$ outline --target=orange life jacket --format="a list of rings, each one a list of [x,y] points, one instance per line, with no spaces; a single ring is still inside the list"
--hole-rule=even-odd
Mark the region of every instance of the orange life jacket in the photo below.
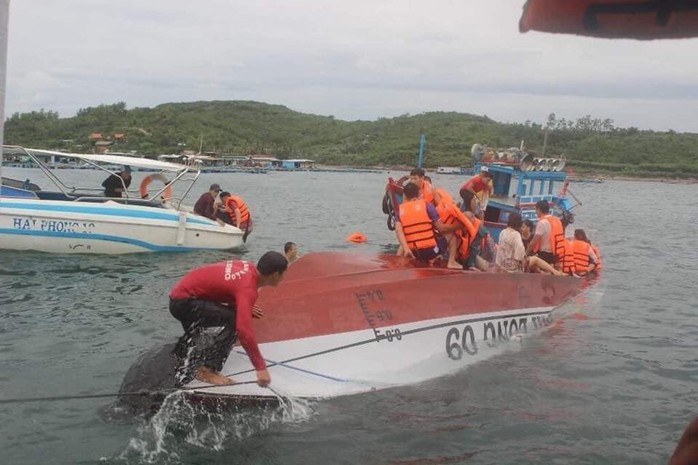
[[[442,188],[432,188],[432,191],[437,193],[439,195],[441,203],[445,202],[450,203],[456,204],[455,203],[452,196],[451,196],[449,192]]]
[[[411,250],[434,248],[437,244],[433,228],[433,223],[427,212],[427,202],[423,199],[414,199],[400,203],[399,212],[399,220],[401,224],[406,241]]]
[[[440,188],[433,189],[440,197],[440,202],[436,209],[442,222],[450,225],[460,223],[464,226],[464,229],[455,230],[454,234],[460,238],[460,244],[458,252],[461,258],[467,258],[470,246],[476,236],[478,229],[468,218],[457,206],[448,192]]]
[[[595,266],[595,271],[600,271],[602,266],[601,259],[601,255],[599,250],[597,246],[593,244],[590,244],[591,248],[595,255],[596,255],[597,259]]]
[[[563,240],[564,252],[561,262],[562,267],[562,271],[567,274],[571,274],[575,272],[575,263],[574,259],[573,238],[567,238]]]
[[[433,188],[432,185],[427,181],[425,179],[422,183],[421,192],[421,198],[423,199],[429,203],[434,204]]]
[[[543,217],[543,218],[548,220],[551,226],[550,235],[550,248],[552,253],[557,256],[559,260],[564,259],[565,253],[565,246],[564,229],[559,218],[549,214]]]
[[[574,260],[575,273],[580,274],[584,274],[588,272],[590,267],[590,261],[589,254],[591,250],[590,244],[584,241],[575,239],[571,242]]]
[[[237,220],[235,213],[235,208],[238,208],[240,210],[241,218],[241,223],[243,224],[250,220],[250,215],[249,210],[242,197],[231,195],[225,199],[225,206],[235,226],[240,226],[236,224]]]
[[[590,270],[591,263],[589,255],[593,248],[592,245],[584,241],[571,238],[564,241],[565,245],[565,252],[564,259],[562,263],[562,271],[569,274],[574,273],[581,275],[588,273]]]

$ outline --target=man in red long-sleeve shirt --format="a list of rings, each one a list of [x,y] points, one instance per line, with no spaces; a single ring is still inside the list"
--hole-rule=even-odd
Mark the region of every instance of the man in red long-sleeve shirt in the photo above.
[[[262,312],[254,305],[258,296],[258,288],[265,286],[276,286],[282,279],[288,263],[284,255],[270,250],[260,258],[256,266],[251,261],[231,260],[205,265],[190,271],[170,291],[170,312],[183,326],[185,334],[180,341],[186,348],[186,359],[178,374],[178,384],[183,385],[195,378],[201,381],[219,385],[231,384],[235,382],[220,372],[237,338],[248,355],[256,371],[259,386],[267,386],[271,380],[264,360],[259,350],[252,325],[252,317],[262,317]],[[224,327],[215,336],[212,343],[207,343],[202,330],[208,327]]]

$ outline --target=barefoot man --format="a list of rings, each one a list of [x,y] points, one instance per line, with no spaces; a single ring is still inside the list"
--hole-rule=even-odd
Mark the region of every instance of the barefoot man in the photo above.
[[[185,333],[180,340],[186,358],[178,374],[178,384],[182,385],[191,381],[192,377],[204,382],[219,385],[234,384],[233,380],[220,373],[235,341],[239,339],[256,371],[258,386],[267,386],[271,380],[256,340],[252,324],[252,317],[261,318],[262,310],[254,306],[258,296],[258,288],[265,286],[276,286],[282,279],[288,263],[284,255],[271,250],[262,256],[256,265],[252,262],[241,260],[229,260],[210,264],[191,270],[170,291],[170,312],[183,326]],[[209,327],[224,327],[213,338],[213,342],[207,341],[204,329]]]

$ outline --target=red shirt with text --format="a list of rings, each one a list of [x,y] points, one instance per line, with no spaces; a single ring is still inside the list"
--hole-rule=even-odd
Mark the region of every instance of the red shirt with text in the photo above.
[[[238,260],[229,260],[206,265],[192,270],[183,277],[171,290],[170,298],[177,299],[195,298],[234,305],[236,309],[236,330],[240,343],[245,350],[256,370],[266,369],[266,365],[258,347],[252,324],[252,309],[258,297],[257,280],[259,274],[253,262]]]

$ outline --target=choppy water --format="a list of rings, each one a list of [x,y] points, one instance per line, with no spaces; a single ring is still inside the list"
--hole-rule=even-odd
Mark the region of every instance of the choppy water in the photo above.
[[[571,186],[583,205],[575,208],[578,222],[602,248],[605,268],[600,284],[567,306],[568,313],[585,316],[567,319],[538,336],[525,339],[520,348],[453,375],[423,384],[313,403],[286,402],[285,407],[264,411],[250,410],[214,415],[193,411],[174,397],[150,423],[107,420],[100,413],[110,400],[100,399],[0,405],[1,464],[134,464],[138,463],[275,464],[339,463],[376,464],[466,463],[471,464],[666,464],[683,428],[698,412],[698,297],[693,289],[698,281],[698,187],[694,185],[615,181]],[[173,283],[191,267],[230,256],[225,253],[205,253],[116,256],[54,256],[35,253],[0,252],[0,398],[116,392],[129,363],[145,348],[175,338],[182,329],[166,310],[167,294]],[[255,217],[255,230],[241,255],[253,260],[269,249],[280,250],[288,239],[298,243],[302,252],[332,249],[383,250],[394,241],[379,206],[386,174],[272,173],[265,175],[203,174],[196,196],[212,181],[245,196]],[[66,175],[99,184],[103,176],[93,171],[66,171]],[[370,243],[358,246],[343,241],[354,230],[364,231]],[[435,176],[435,182],[454,191],[464,177]],[[5,169],[4,176],[38,179],[34,170]]]

